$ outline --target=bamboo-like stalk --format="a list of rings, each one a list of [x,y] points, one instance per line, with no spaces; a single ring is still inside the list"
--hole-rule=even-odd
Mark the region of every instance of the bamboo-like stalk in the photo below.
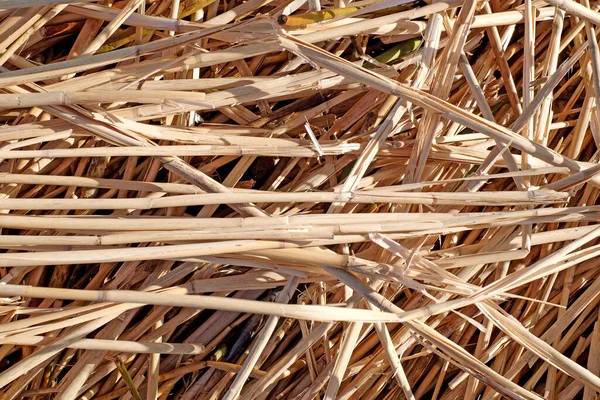
[[[572,0],[549,0],[548,3],[552,4],[574,15],[592,23],[600,24],[600,14]]]
[[[143,103],[147,102],[154,103],[160,103],[170,100],[175,100],[185,102],[196,102],[204,99],[204,93],[193,93],[177,91],[145,91],[120,91],[110,92],[106,91],[70,93],[66,92],[57,92],[22,94],[10,94],[0,95],[0,107],[20,107],[27,108],[37,106],[60,105],[70,105],[86,103],[138,102]]]
[[[148,15],[143,15],[134,13],[128,16],[123,22],[123,24],[139,27],[170,30],[180,33],[192,31],[205,25],[200,23],[196,23],[183,20],[174,20]],[[75,4],[67,6],[66,11],[85,17],[91,18],[95,18],[107,21],[112,21],[119,13],[119,11],[110,7],[104,7],[97,4]]]
[[[563,202],[568,199],[568,193],[540,190],[531,192],[481,193],[474,194],[464,193],[408,193],[398,194],[388,193],[378,190],[376,194],[360,192],[310,193],[282,193],[275,195],[268,193],[244,193],[244,199],[248,202],[256,203],[269,201],[275,203],[283,202],[287,203],[296,202],[325,202],[342,201],[348,203],[365,203],[369,204],[378,202],[412,204],[445,205],[454,204],[490,205],[511,204],[549,204]],[[0,200],[0,209],[25,210],[33,210],[52,209],[56,210],[113,209],[144,209],[219,204],[235,204],[239,202],[239,194],[235,193],[184,195],[154,199],[107,199],[103,200],[81,199],[45,200],[37,199],[12,200],[8,199]]]
[[[69,345],[69,348],[85,350],[98,350],[119,352],[132,353],[149,353],[172,354],[200,354],[205,351],[204,347],[191,344],[165,343],[146,343],[131,341],[119,341],[96,339],[82,339]],[[39,336],[28,336],[13,340],[9,335],[8,337],[0,339],[1,344],[7,344],[27,346],[47,345],[51,343],[52,339]]]
[[[74,3],[81,3],[81,1],[69,0],[22,0],[24,1],[18,0],[2,0],[0,3],[0,8],[5,9],[20,8],[24,8],[37,6],[44,5],[63,4]],[[84,4],[87,1],[83,1]]]
[[[59,289],[24,287],[12,285],[3,285],[0,289],[2,295],[15,295],[31,297],[41,296],[45,298],[61,298],[75,300],[136,303],[215,309],[227,311],[250,312],[257,309],[253,301],[227,298],[219,298],[212,296],[185,296],[169,294],[151,293],[142,294],[137,292],[117,291],[109,292],[78,291],[66,289]],[[402,317],[391,314],[373,312],[366,310],[346,310],[334,307],[314,306],[314,311],[306,310],[304,306],[261,303],[260,312],[269,315],[298,318],[320,321],[325,321],[345,320],[349,317],[357,321],[399,321]]]

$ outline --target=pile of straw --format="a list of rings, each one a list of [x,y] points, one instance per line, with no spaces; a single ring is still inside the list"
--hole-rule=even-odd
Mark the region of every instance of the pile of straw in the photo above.
[[[307,400],[312,399],[596,399],[600,391],[600,236],[599,221],[600,69],[598,2],[567,0],[356,0],[0,0],[0,301],[0,399],[14,399],[249,399]]]

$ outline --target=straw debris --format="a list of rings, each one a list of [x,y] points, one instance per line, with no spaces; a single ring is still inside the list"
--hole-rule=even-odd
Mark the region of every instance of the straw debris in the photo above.
[[[76,0],[0,0],[0,399],[305,400],[596,399],[600,392],[600,257],[600,152],[600,51],[598,45],[600,2],[593,0],[357,0]]]

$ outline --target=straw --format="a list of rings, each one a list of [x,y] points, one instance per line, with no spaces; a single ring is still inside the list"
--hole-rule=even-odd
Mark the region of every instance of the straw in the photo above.
[[[110,0],[0,0],[0,377],[0,398],[204,400],[421,399],[594,399],[600,393],[599,334],[600,176],[598,5],[587,0],[443,1],[389,0],[332,1]]]

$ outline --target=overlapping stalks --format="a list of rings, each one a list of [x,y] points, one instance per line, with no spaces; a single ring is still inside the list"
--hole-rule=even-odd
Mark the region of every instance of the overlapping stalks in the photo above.
[[[0,302],[0,399],[345,399],[595,399],[600,391],[600,304],[598,165],[600,138],[600,56],[597,39],[600,19],[597,1],[551,0],[486,1],[334,0],[124,0],[0,0]]]

